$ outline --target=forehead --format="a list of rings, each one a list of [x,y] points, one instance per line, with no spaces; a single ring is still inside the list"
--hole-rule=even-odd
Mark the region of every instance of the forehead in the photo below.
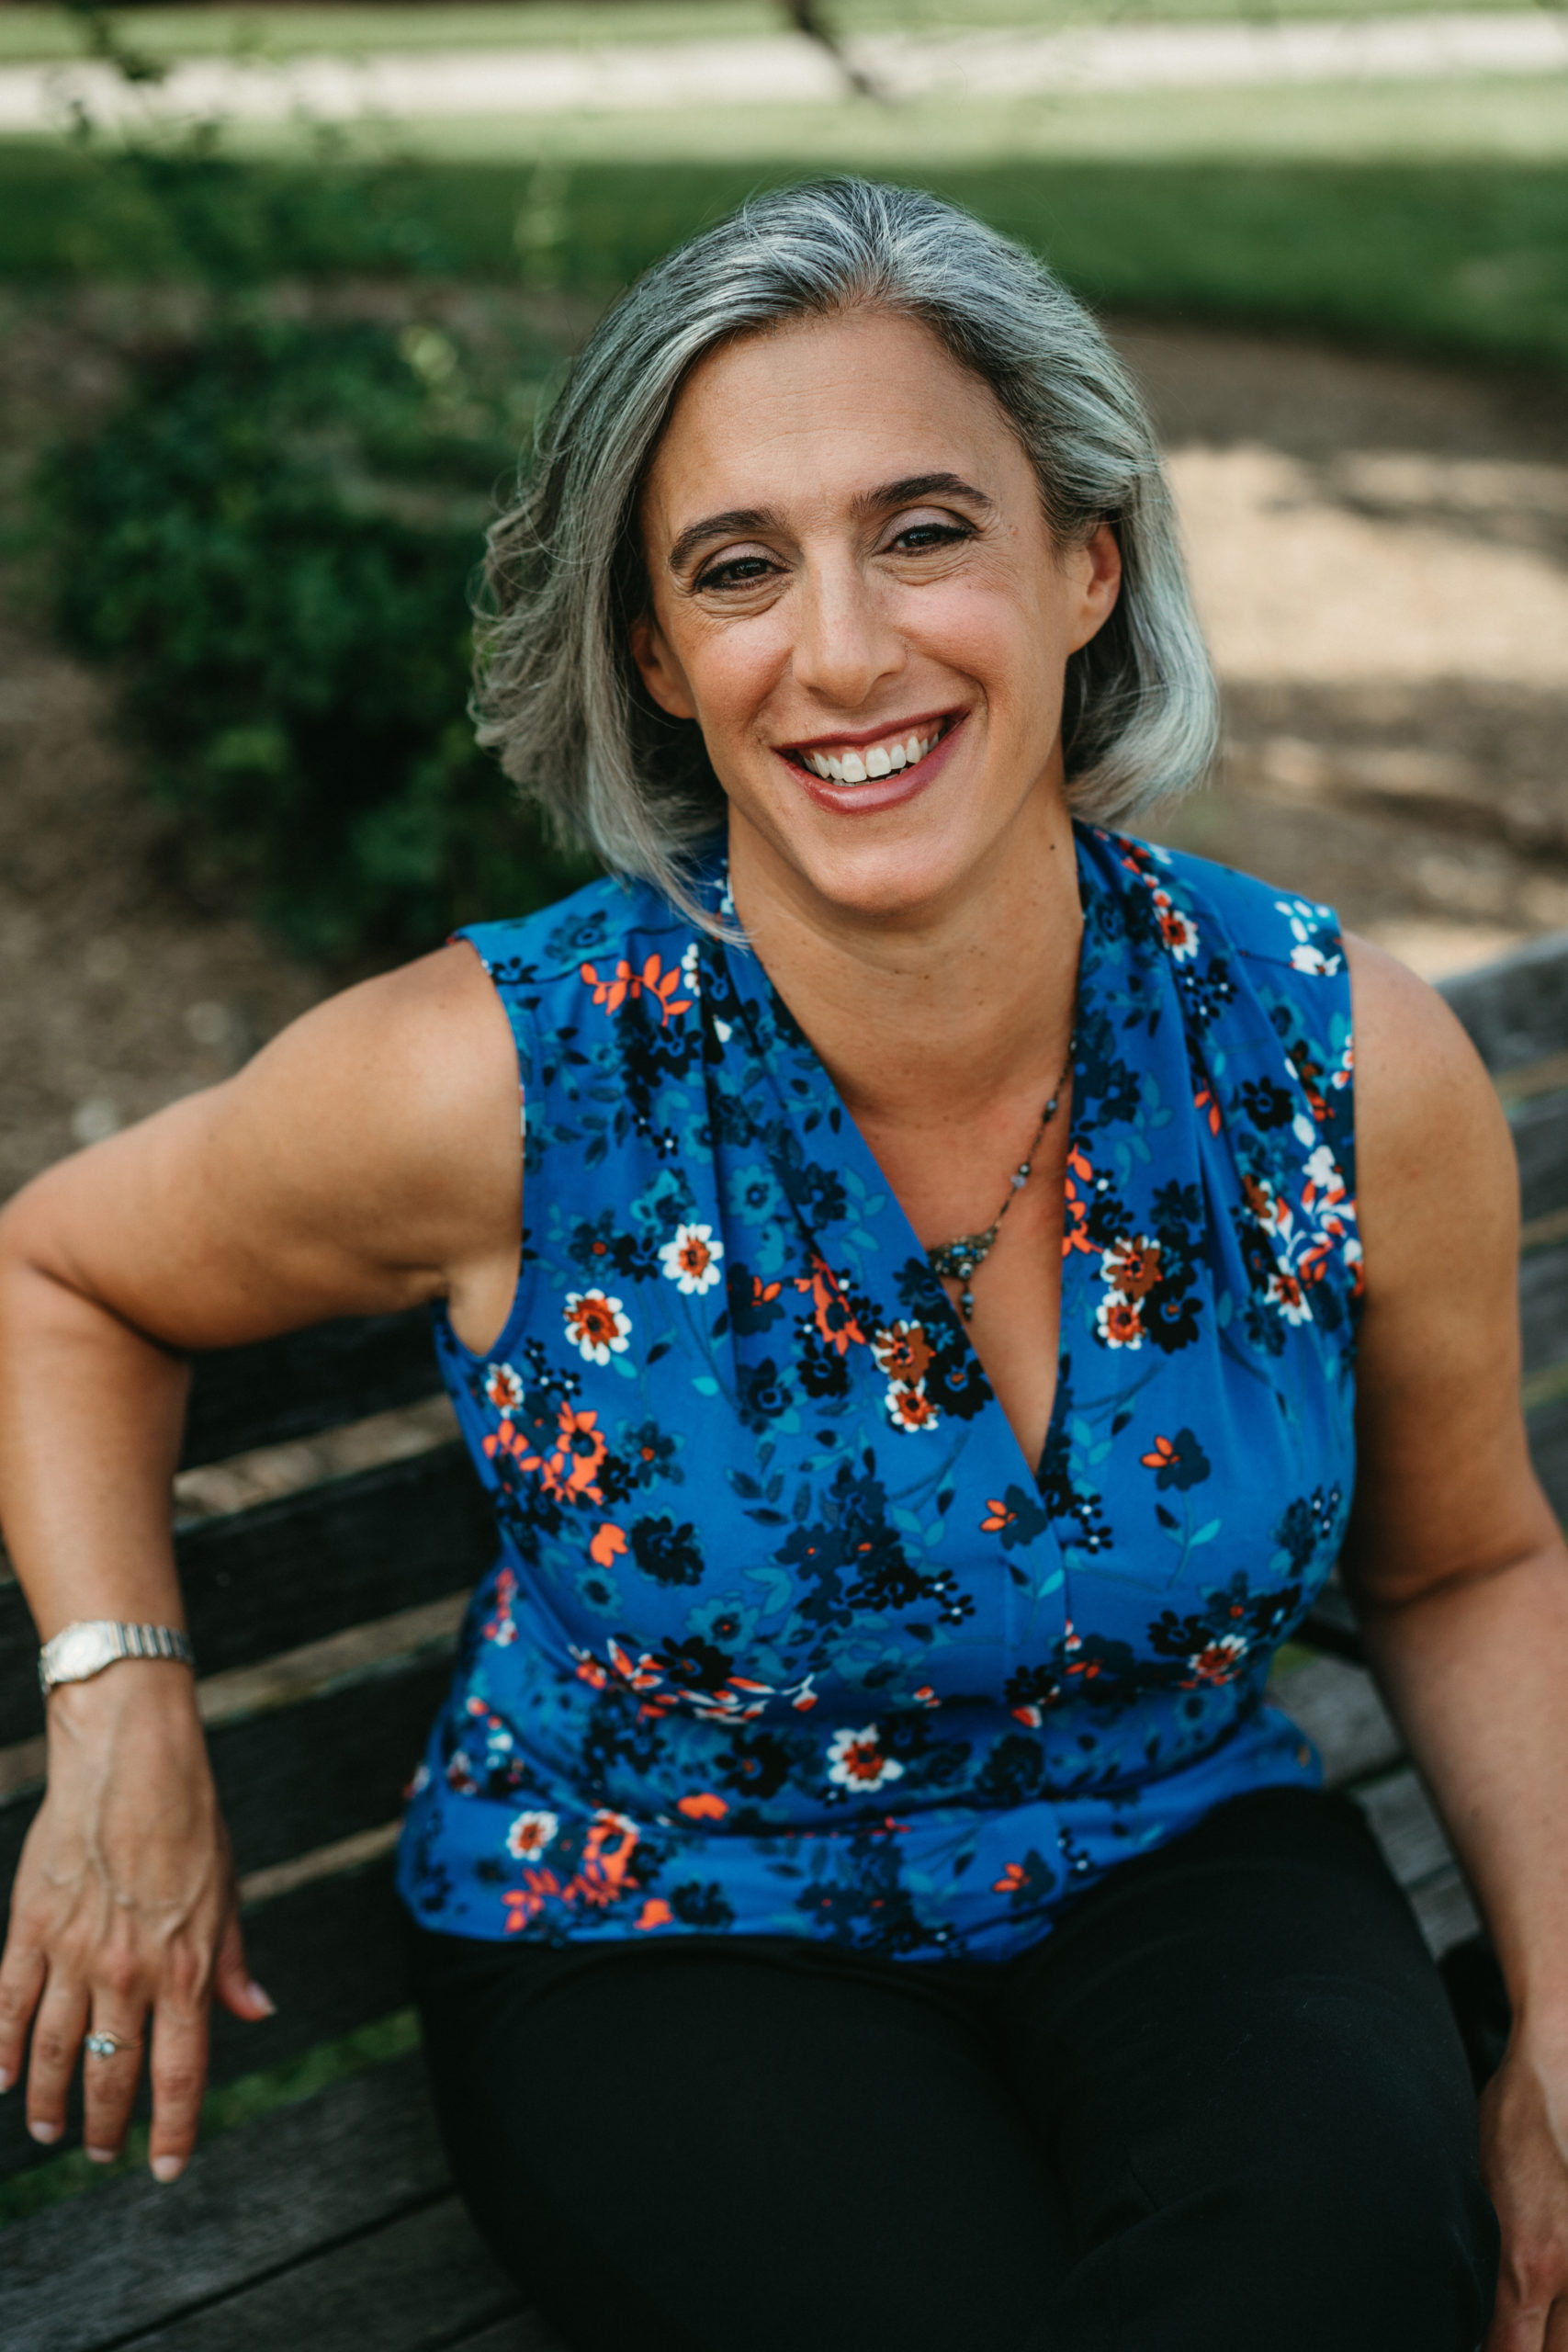
[[[686,508],[779,507],[854,494],[868,484],[947,471],[976,480],[994,496],[1004,495],[1015,472],[1026,491],[1032,474],[1010,422],[990,389],[952,357],[931,330],[919,321],[886,313],[852,312],[824,319],[805,319],[738,339],[705,356],[683,385],[649,469],[643,503],[646,524],[676,534],[689,518]]]

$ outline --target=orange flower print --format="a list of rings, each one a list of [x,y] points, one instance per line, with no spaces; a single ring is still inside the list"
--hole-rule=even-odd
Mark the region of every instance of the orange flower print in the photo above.
[[[718,1262],[724,1256],[723,1243],[714,1238],[712,1226],[680,1224],[672,1239],[660,1247],[658,1252],[665,1276],[675,1282],[682,1295],[705,1294],[721,1280]]]
[[[941,1418],[939,1408],[926,1394],[923,1382],[911,1385],[895,1381],[888,1386],[885,1400],[890,1419],[896,1429],[911,1432],[934,1427]]]
[[[504,1415],[513,1414],[521,1408],[525,1396],[524,1384],[511,1363],[489,1365],[484,1385],[484,1392],[488,1401],[499,1412]]]
[[[581,980],[593,990],[593,1002],[613,1012],[618,1011],[624,1003],[646,993],[659,1005],[661,1022],[690,1008],[691,998],[677,998],[675,991],[682,985],[682,974],[679,966],[664,971],[660,956],[651,953],[636,971],[627,959],[618,958],[613,978],[602,980],[593,963],[585,963],[580,967]]]
[[[728,1814],[728,1806],[725,1799],[714,1792],[703,1792],[684,1795],[676,1801],[676,1809],[691,1821],[720,1820]]]
[[[627,1550],[626,1539],[622,1530],[612,1522],[604,1522],[599,1528],[591,1541],[589,1547],[590,1556],[599,1566],[609,1567],[617,1556]]]
[[[1288,1324],[1299,1326],[1312,1320],[1312,1310],[1302,1283],[1293,1273],[1281,1266],[1270,1279],[1266,1295],[1270,1304],[1277,1307]]]
[[[558,1408],[558,1434],[550,1454],[541,1462],[537,1457],[525,1457],[523,1467],[539,1467],[546,1492],[571,1501],[602,1501],[601,1490],[594,1482],[607,1450],[604,1436],[597,1426],[597,1410],[575,1410],[568,1404]]]
[[[1223,1683],[1233,1679],[1247,1656],[1248,1644],[1245,1635],[1230,1634],[1218,1638],[1187,1659],[1188,1668],[1198,1682],[1212,1684]]]
[[[520,1813],[512,1822],[506,1833],[506,1849],[517,1860],[534,1860],[548,1848],[558,1833],[559,1822],[558,1815],[551,1811],[540,1809]]]
[[[1012,1524],[1018,1514],[998,1498],[987,1498],[987,1514],[980,1523],[983,1532],[997,1532]]]
[[[881,1749],[879,1727],[874,1724],[860,1730],[844,1729],[835,1734],[829,1747],[829,1781],[866,1794],[902,1776],[904,1766]]]
[[[670,1925],[674,1917],[670,1905],[664,1898],[649,1896],[646,1899],[636,1922],[638,1931],[648,1931]]]
[[[1131,1300],[1143,1297],[1156,1286],[1161,1277],[1161,1250],[1158,1243],[1141,1235],[1120,1239],[1104,1254],[1101,1269],[1102,1280]]]
[[[865,1336],[854,1317],[837,1278],[820,1258],[814,1257],[811,1274],[794,1277],[796,1289],[812,1296],[816,1329],[820,1338],[843,1357],[852,1343],[865,1344]]]
[[[891,1382],[914,1385],[921,1383],[934,1355],[921,1325],[900,1320],[876,1331],[871,1348],[878,1370]]]
[[[513,1614],[513,1606],[518,1591],[517,1577],[510,1568],[503,1567],[498,1572],[495,1587],[495,1605],[493,1612],[481,1628],[482,1638],[502,1647],[509,1646],[516,1640],[516,1629]]]
[[[1156,912],[1156,918],[1163,943],[1175,962],[1189,962],[1195,956],[1200,942],[1197,928],[1189,916],[1175,908],[1167,893],[1156,891],[1153,893]]]
[[[1029,1883],[1028,1872],[1021,1863],[1012,1862],[1005,1866],[1002,1874],[993,1884],[993,1892],[1009,1894],[1022,1891]]]
[[[576,1346],[584,1361],[602,1367],[607,1365],[612,1353],[626,1353],[632,1327],[630,1318],[623,1311],[621,1299],[608,1296],[600,1289],[581,1293],[570,1293],[566,1295],[563,1313],[568,1339]]]
[[[914,1701],[929,1708],[935,1708],[941,1703],[937,1692],[929,1685],[922,1685],[914,1690],[911,1695]]]
[[[1146,1335],[1136,1305],[1115,1292],[1101,1302],[1097,1311],[1096,1323],[1099,1335],[1110,1346],[1135,1349],[1141,1346]]]

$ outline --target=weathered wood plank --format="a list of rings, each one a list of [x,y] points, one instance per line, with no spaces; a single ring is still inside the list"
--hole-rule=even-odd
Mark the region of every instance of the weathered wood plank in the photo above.
[[[212,1351],[196,1359],[181,1466],[195,1466],[420,1400],[440,1387],[427,1310],[415,1309],[395,1315],[338,1320],[250,1346]]]
[[[1531,1456],[1539,1478],[1560,1521],[1568,1522],[1568,1388],[1563,1394],[1528,1411],[1527,1421]]]
[[[1519,1287],[1520,1318],[1524,1371],[1529,1374],[1568,1360],[1568,1243],[1561,1243],[1526,1256],[1520,1263]]]
[[[493,1519],[463,1445],[455,1442],[182,1531],[175,1543],[193,1643],[204,1674],[226,1671],[473,1584],[488,1569],[497,1548]],[[0,1585],[0,1747],[34,1736],[43,1727],[36,1672],[37,1637],[18,1587]]]
[[[1307,1617],[1293,1637],[1303,1644],[1351,1661],[1359,1661],[1362,1655],[1361,1635],[1355,1613],[1336,1572],[1320,1591]]]
[[[1559,1091],[1540,1099],[1526,1100],[1512,1109],[1509,1123],[1519,1167],[1522,1216],[1528,1227],[1568,1204],[1568,1091]]]
[[[1395,1764],[1403,1754],[1403,1742],[1367,1669],[1333,1657],[1321,1657],[1276,1678],[1269,1692],[1314,1744],[1323,1757],[1325,1786],[1337,1788]]]
[[[145,2173],[125,2177],[0,2232],[0,2341],[9,2352],[101,2352],[359,2233],[432,2203],[448,2192],[446,2170],[424,2091],[422,2061],[412,2054],[224,2135],[202,2149],[181,2181],[162,2188]]]
[[[1520,1069],[1568,1049],[1568,934],[1558,933],[1533,943],[1489,965],[1443,982],[1441,990],[1492,1071],[1498,1074]]]
[[[122,2340],[129,2352],[270,2352],[302,2344],[316,2352],[446,2352],[457,2330],[495,2324],[510,2313],[514,2343],[521,2340],[516,2291],[491,2261],[455,2193],[351,2242],[333,2248],[173,2323]],[[299,2183],[299,2194],[308,2197],[313,2185],[308,2177]]]
[[[1439,1959],[1457,1946],[1476,1936],[1480,1930],[1479,1916],[1457,1864],[1449,1864],[1432,1879],[1407,1892],[1429,1951]]]
[[[1453,1857],[1443,1828],[1415,1768],[1407,1766],[1371,1784],[1356,1788],[1350,1792],[1366,1815],[1394,1876],[1407,1891],[1415,1890],[1453,1865]]]

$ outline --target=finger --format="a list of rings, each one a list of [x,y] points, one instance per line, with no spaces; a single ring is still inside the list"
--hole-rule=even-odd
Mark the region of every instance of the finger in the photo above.
[[[238,1917],[231,1917],[217,1955],[214,1977],[214,1995],[231,2013],[246,2021],[258,2021],[276,2014],[276,2005],[261,1985],[250,1976],[244,1955],[243,1938]]]
[[[14,1924],[0,1962],[0,2093],[9,2089],[20,2076],[28,2029],[47,1978],[47,1963],[41,1951],[23,1939]]]
[[[111,2163],[119,2155],[141,2075],[143,2048],[144,2013],[121,2004],[111,2010],[95,2005],[91,2031],[84,2051],[84,2149],[94,2162]],[[117,2045],[111,2052],[92,2047],[94,2037],[106,2036]]]
[[[27,2111],[28,2131],[37,2142],[50,2145],[61,2138],[65,2125],[67,2093],[87,2020],[89,2002],[85,1985],[50,1974],[34,2022],[28,2075]]]
[[[1568,2282],[1565,2283],[1558,2298],[1552,2304],[1546,2326],[1543,2352],[1568,2352]]]
[[[207,2072],[209,2031],[207,2005],[176,2004],[165,1998],[154,2010],[152,2052],[152,2121],[149,2150],[152,2171],[160,2182],[173,2182],[184,2169],[195,2146]]]

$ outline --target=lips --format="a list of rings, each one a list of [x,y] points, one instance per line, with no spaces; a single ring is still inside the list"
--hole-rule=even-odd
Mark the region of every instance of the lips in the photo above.
[[[945,718],[904,730],[894,729],[867,742],[840,744],[796,751],[790,755],[824,781],[850,788],[884,778],[915,765],[932,750],[953,722]]]

